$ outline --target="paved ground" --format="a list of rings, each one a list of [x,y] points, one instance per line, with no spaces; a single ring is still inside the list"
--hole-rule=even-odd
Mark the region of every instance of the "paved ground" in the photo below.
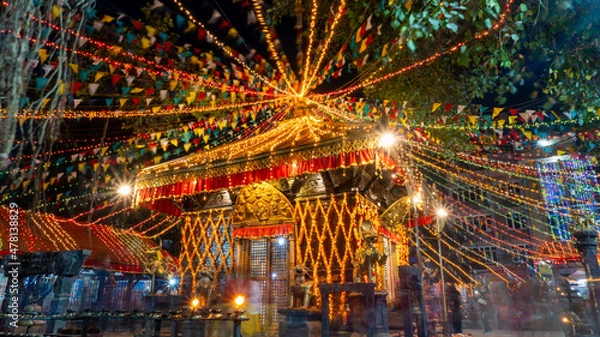
[[[565,337],[564,332],[546,331],[494,331],[491,333],[484,334],[481,330],[476,330],[466,329],[462,335],[455,335],[452,337],[518,337]],[[401,332],[391,331],[391,335],[394,337],[398,336],[402,336]],[[434,335],[429,337],[435,337]]]
[[[563,332],[557,332],[551,331],[553,332],[543,331],[495,331],[489,334],[485,334],[480,330],[464,330],[464,335],[468,337],[470,333],[474,337],[563,337],[565,336]]]

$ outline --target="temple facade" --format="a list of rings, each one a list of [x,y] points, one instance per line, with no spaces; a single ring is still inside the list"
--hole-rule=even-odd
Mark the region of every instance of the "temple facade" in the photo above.
[[[322,122],[310,117],[301,117],[280,123],[277,127],[261,135],[145,169],[138,177],[136,185],[136,203],[184,218],[181,230],[182,251],[180,257],[181,295],[192,298],[201,294],[205,285],[201,280],[208,270],[216,293],[226,297],[228,284],[243,281],[249,296],[249,314],[255,316],[259,325],[268,328],[284,319],[276,310],[290,305],[290,287],[295,266],[304,266],[314,297],[311,304],[319,303],[317,283],[375,282],[378,290],[388,290],[388,301],[394,300],[398,266],[408,263],[408,245],[405,226],[398,225],[407,220],[406,177],[396,163],[398,156],[387,152],[378,146],[377,124],[349,124]],[[332,315],[345,318],[345,294],[340,294],[332,303]],[[366,271],[359,266],[376,254],[381,258]],[[371,246],[364,240],[369,237]]]

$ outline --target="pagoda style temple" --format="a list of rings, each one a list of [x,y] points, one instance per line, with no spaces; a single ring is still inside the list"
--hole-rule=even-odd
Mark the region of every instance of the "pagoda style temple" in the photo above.
[[[407,264],[409,250],[404,227],[392,222],[405,222],[406,198],[405,176],[396,163],[399,159],[379,146],[380,130],[376,123],[351,124],[320,121],[307,115],[278,123],[275,128],[256,136],[144,169],[137,177],[135,203],[140,205],[185,218],[181,229],[182,251],[180,257],[182,295],[191,297],[198,292],[202,272],[210,270],[217,285],[233,279],[256,281],[261,292],[253,294],[261,325],[272,326],[282,320],[276,309],[290,305],[289,288],[292,281],[294,266],[303,265],[308,271],[307,279],[314,282],[314,292],[318,283],[342,283],[375,279],[379,290],[388,290],[388,301],[393,301],[397,266]],[[376,248],[386,259],[384,264],[375,266],[372,276],[359,273],[357,252],[364,244],[363,230],[368,227],[377,237]],[[344,315],[343,293],[332,309]]]

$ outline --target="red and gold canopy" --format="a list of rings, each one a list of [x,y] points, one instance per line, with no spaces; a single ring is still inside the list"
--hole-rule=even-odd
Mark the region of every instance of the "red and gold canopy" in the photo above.
[[[374,123],[362,123],[352,124],[321,121],[309,116],[305,116],[281,122],[276,128],[261,135],[144,169],[137,178],[136,187],[136,202],[145,204],[152,208],[172,214],[181,214],[180,210],[169,201],[190,195],[222,189],[229,189],[264,181],[269,181],[292,177],[308,173],[315,173],[338,168],[369,164],[377,161],[389,167],[396,167],[392,159],[377,150],[379,134]]]

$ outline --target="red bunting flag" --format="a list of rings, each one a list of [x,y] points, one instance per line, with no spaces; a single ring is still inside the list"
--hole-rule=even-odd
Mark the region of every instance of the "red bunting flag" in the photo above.
[[[76,94],[78,90],[82,87],[84,83],[76,81],[77,82],[73,82],[72,87],[72,93],[75,94]]]
[[[122,76],[117,74],[113,74],[115,75],[112,75],[112,81],[111,79],[112,86],[116,86],[119,81],[120,80]]]

